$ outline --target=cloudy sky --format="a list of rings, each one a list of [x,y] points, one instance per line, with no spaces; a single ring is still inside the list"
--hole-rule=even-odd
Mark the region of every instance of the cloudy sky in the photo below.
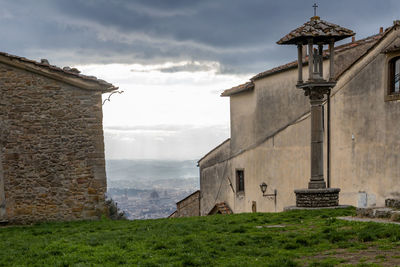
[[[278,39],[313,16],[312,1],[304,0],[114,0],[0,0],[0,51],[38,60],[46,57],[52,65],[77,67],[85,74],[94,75],[118,86],[125,93],[113,95],[104,106],[104,124],[107,159],[197,159],[229,136],[229,99],[218,97],[223,90],[244,82],[257,73],[296,58],[295,48],[275,45]],[[396,0],[319,0],[318,15],[323,19],[354,30],[358,39],[377,33],[380,26],[389,27],[395,19],[400,19],[400,1]]]

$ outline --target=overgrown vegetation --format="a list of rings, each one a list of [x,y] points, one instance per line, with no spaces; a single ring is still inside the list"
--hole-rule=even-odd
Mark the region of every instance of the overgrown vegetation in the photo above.
[[[229,215],[219,215],[204,217],[182,218],[136,221],[115,221],[104,219],[100,221],[86,222],[48,223],[32,226],[17,226],[0,228],[0,266],[16,265],[21,266],[66,266],[70,265],[81,266],[107,265],[170,266],[332,266],[338,264],[362,264],[359,266],[379,266],[387,262],[399,260],[396,256],[400,243],[400,226],[371,223],[350,222],[337,219],[334,217],[354,214],[354,209],[340,209],[342,210],[296,211],[280,213],[264,213]],[[357,261],[345,255],[360,255]],[[365,256],[367,251],[373,251],[371,256]],[[384,256],[389,252],[394,252],[389,256]]]
[[[118,208],[118,204],[111,198],[110,198],[105,201],[105,204],[107,208],[107,217],[112,220],[125,220],[127,219],[125,213]]]

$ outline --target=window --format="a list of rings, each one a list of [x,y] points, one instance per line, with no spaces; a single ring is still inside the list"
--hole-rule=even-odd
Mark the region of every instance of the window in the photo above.
[[[396,100],[400,99],[400,55],[389,60],[388,65],[388,81],[387,100]]]
[[[244,192],[244,170],[242,169],[240,170],[236,170],[236,181],[237,193],[242,192]]]

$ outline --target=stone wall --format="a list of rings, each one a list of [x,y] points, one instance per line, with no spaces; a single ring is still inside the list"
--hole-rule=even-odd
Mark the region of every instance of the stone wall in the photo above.
[[[40,75],[0,63],[0,122],[3,127],[0,133],[1,159],[3,166],[3,173],[0,177],[4,179],[5,206],[6,214],[1,219],[6,219],[11,222],[24,223],[35,221],[43,221],[89,219],[99,218],[104,209],[103,205],[106,189],[106,184],[102,119],[101,92],[97,91],[84,90]]]
[[[184,199],[180,201],[177,203],[177,207],[176,216],[173,217],[180,217],[199,216],[200,214],[200,191],[196,191]]]
[[[331,207],[338,206],[339,202],[339,195],[340,189],[334,188],[327,188],[325,189],[305,189],[295,190],[296,198],[296,207],[311,207],[313,208],[318,207]]]

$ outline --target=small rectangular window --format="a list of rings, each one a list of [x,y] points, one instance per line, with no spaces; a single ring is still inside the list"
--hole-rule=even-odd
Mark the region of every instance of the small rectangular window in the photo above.
[[[236,170],[236,176],[237,192],[244,192],[244,171],[243,169],[241,170]]]
[[[400,72],[400,61],[399,59],[395,61],[394,72],[395,74],[393,79],[394,84],[393,93],[398,94],[400,91],[400,78],[399,80]]]
[[[400,57],[395,57],[389,61],[389,94],[399,94],[400,92]]]
[[[400,56],[399,56],[391,58],[388,62],[387,67],[388,78],[387,76],[387,91],[385,95],[385,101],[400,100]]]

